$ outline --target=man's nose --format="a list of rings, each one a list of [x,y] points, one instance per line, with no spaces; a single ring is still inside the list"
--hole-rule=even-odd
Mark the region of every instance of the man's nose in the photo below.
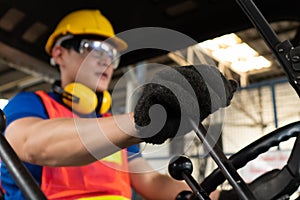
[[[98,57],[98,65],[102,66],[103,67],[112,67],[113,65],[111,64],[113,64],[111,59],[107,56],[100,56],[102,57]]]

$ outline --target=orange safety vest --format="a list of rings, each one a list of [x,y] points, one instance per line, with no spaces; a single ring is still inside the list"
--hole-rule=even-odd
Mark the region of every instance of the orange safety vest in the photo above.
[[[62,200],[77,199],[131,199],[131,191],[129,174],[127,173],[128,169],[127,149],[124,149],[101,160],[84,166],[74,167],[53,167],[43,166],[42,175],[41,188],[49,200],[52,199],[64,199]],[[36,94],[38,94],[41,98],[50,118],[68,117],[70,118],[79,117],[57,102],[53,99],[44,91],[37,91]],[[117,170],[122,169],[124,170]]]

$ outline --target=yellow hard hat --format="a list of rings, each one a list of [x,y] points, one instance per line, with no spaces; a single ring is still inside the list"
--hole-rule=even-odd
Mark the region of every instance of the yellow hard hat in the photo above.
[[[126,50],[127,46],[126,42],[115,36],[113,28],[111,24],[105,16],[103,16],[99,10],[85,9],[84,10],[80,10],[72,12],[63,18],[59,23],[53,33],[49,37],[45,47],[46,52],[51,56],[51,50],[58,37],[69,34],[76,35],[95,35],[103,37],[108,38],[113,42],[117,50],[120,51]]]

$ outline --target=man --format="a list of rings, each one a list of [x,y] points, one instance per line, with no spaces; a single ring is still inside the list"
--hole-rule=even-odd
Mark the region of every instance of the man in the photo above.
[[[147,199],[175,199],[176,195],[183,190],[189,190],[188,186],[183,182],[178,181],[154,171],[138,152],[137,144],[144,141],[136,128],[134,117],[140,118],[132,113],[112,116],[104,111],[98,112],[101,103],[101,99],[108,87],[115,67],[117,67],[119,57],[118,52],[126,49],[127,45],[124,41],[114,36],[114,31],[109,21],[97,10],[80,10],[71,13],[63,18],[49,38],[46,45],[46,51],[52,58],[51,62],[59,67],[61,78],[60,82],[54,85],[54,91],[47,93],[42,91],[21,93],[12,98],[4,110],[8,124],[5,135],[12,147],[40,185],[48,199],[131,199],[131,188],[135,189],[140,195]],[[3,164],[1,171],[2,185],[5,191],[5,199],[25,199]],[[96,102],[81,106],[76,104],[74,99],[78,93],[89,89],[96,92]],[[91,111],[85,112],[91,104],[95,104]]]

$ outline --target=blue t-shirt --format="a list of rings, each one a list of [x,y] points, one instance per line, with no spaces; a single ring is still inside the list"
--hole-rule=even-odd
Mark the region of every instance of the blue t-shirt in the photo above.
[[[39,96],[32,92],[21,92],[11,99],[7,105],[3,110],[6,116],[7,122],[7,126],[12,122],[17,119],[25,117],[38,117],[43,119],[47,119],[49,118],[46,110]],[[12,178],[3,162],[1,168],[1,184],[5,191],[5,200],[21,200],[25,198],[20,190]],[[41,184],[42,166],[30,164],[24,162],[25,165],[30,172],[38,183]],[[139,152],[139,145],[134,145],[126,149],[128,152],[128,159],[129,161],[142,155]],[[51,97],[62,104],[59,96],[55,93],[51,92],[52,93],[48,93]],[[80,117],[91,117],[86,115]]]

